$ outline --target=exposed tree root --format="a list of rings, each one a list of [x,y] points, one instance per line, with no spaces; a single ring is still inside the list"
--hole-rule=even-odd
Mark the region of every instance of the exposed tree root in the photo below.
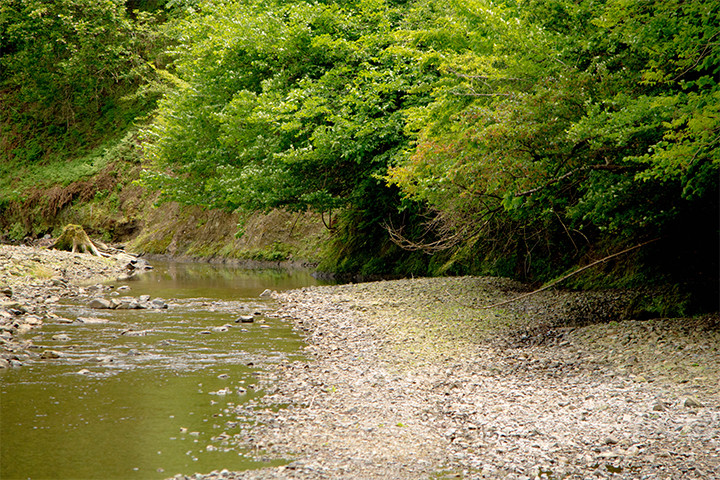
[[[102,257],[107,256],[99,251],[82,227],[81,225],[69,224],[64,229],[60,237],[49,247],[51,248],[60,250],[84,253],[90,253],[93,255]]]

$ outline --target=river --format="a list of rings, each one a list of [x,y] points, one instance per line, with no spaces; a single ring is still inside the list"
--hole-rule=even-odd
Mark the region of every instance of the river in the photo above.
[[[303,341],[287,321],[263,315],[273,308],[273,300],[259,296],[266,288],[278,291],[320,284],[307,270],[254,270],[198,263],[156,263],[154,270],[123,282],[113,282],[107,297],[148,295],[165,300],[170,308],[159,310],[93,310],[82,304],[66,302],[54,311],[64,318],[93,317],[104,323],[48,323],[30,333],[38,353],[51,349],[63,353],[58,360],[32,360],[22,367],[0,370],[0,479],[158,479],[219,469],[243,470],[281,464],[278,460],[259,459],[226,439],[247,429],[248,418],[237,414],[236,407],[254,408],[258,396],[264,394],[254,388],[258,379],[268,375],[268,365],[302,359]],[[240,316],[254,316],[254,323],[235,323]]]

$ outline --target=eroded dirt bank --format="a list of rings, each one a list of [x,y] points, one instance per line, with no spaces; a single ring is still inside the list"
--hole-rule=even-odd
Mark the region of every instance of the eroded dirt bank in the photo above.
[[[544,293],[514,304],[487,310],[477,308],[518,294],[517,285],[500,279],[462,278],[408,280],[304,289],[274,295],[282,306],[276,314],[292,320],[307,336],[309,362],[282,365],[267,380],[266,406],[252,414],[260,426],[226,434],[230,443],[237,442],[255,448],[260,457],[286,457],[292,461],[287,466],[248,472],[215,472],[174,478],[416,479],[421,478],[497,478],[512,479],[559,478],[720,479],[720,334],[717,317],[614,322],[584,326],[565,326],[589,321],[588,316],[603,315],[622,299],[611,296]],[[278,411],[269,407],[276,404],[291,405]]]

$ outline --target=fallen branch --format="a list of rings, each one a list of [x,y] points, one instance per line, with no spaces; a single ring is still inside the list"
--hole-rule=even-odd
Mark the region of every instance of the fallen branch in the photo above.
[[[570,273],[536,290],[505,301],[482,307],[470,307],[482,310],[493,308],[515,302],[531,296],[546,290],[567,279],[573,276],[598,264],[631,251],[637,249],[661,239],[663,237],[660,237],[626,249],[593,262]]]

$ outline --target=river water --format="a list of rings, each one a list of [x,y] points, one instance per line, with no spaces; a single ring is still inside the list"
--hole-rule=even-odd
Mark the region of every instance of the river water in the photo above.
[[[162,310],[93,310],[84,305],[67,303],[54,310],[65,318],[93,317],[104,323],[69,324],[48,323],[30,333],[38,352],[50,349],[64,354],[59,360],[33,360],[21,368],[0,369],[0,479],[162,479],[181,473],[207,472],[218,469],[245,470],[280,464],[276,461],[259,459],[226,439],[249,426],[245,417],[236,415],[236,406],[253,409],[262,391],[254,388],[272,364],[302,359],[303,341],[287,321],[264,316],[274,307],[273,300],[259,297],[263,289],[284,290],[319,284],[306,270],[252,270],[206,264],[182,263],[157,263],[154,270],[127,281],[109,284],[123,296],[148,295],[166,300],[170,308]],[[255,315],[255,323],[235,323],[240,315]]]

